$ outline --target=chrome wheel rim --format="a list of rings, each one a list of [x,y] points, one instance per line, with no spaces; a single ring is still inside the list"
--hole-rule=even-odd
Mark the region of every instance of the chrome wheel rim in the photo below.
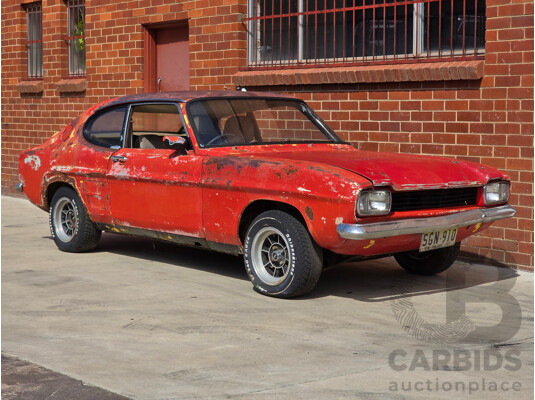
[[[254,237],[251,247],[252,265],[257,276],[265,283],[272,286],[275,286],[281,283],[287,278],[290,268],[290,255],[288,242],[282,233],[278,229],[271,227],[264,227]]]
[[[61,197],[58,201],[54,210],[53,216],[53,220],[56,236],[63,242],[70,242],[74,237],[78,229],[78,220],[74,201],[66,197]]]

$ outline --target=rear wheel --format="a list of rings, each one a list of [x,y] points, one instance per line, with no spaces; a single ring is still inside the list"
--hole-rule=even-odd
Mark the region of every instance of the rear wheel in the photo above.
[[[315,244],[307,230],[300,221],[288,214],[280,211],[272,210],[260,214],[251,224],[246,234],[244,248],[244,257],[246,270],[255,290],[264,295],[282,298],[296,297],[308,293],[317,285],[322,269],[322,257],[321,248]]]
[[[418,250],[395,254],[394,256],[399,265],[405,269],[409,273],[420,275],[434,275],[442,272],[448,269],[454,262],[458,255],[460,247],[460,241],[454,245],[450,247],[433,250],[425,252],[419,252]]]
[[[60,250],[68,252],[80,252],[92,250],[97,245],[102,232],[98,230],[90,219],[77,193],[71,187],[61,187],[56,192],[52,198],[49,215],[49,222],[52,235],[56,244]]]

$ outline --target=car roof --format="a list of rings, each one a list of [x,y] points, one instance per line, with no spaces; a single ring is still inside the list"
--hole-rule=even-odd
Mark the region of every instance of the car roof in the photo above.
[[[296,98],[291,96],[277,93],[265,92],[230,91],[175,91],[173,92],[159,92],[130,95],[116,98],[105,104],[104,107],[106,107],[123,104],[143,102],[147,101],[151,102],[160,101],[168,101],[185,102],[196,99],[207,98],[284,98],[297,100]]]

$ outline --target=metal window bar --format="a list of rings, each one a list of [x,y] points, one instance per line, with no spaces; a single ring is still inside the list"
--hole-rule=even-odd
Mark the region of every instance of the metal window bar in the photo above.
[[[249,13],[244,24],[255,32],[249,32],[248,69],[274,69],[323,66],[364,65],[484,59],[485,39],[485,0],[248,0]],[[83,5],[83,0],[72,0]]]
[[[67,11],[68,35],[65,39],[68,46],[69,68],[69,77],[82,77],[86,75],[86,57],[85,34],[85,0],[68,0],[66,4],[67,6]]]
[[[43,76],[43,51],[42,28],[42,8],[41,3],[32,3],[25,6],[27,22],[27,39],[26,43],[27,49],[27,74],[29,79],[41,79]]]

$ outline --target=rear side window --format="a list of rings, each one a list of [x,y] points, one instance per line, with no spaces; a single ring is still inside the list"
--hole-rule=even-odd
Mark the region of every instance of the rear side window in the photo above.
[[[165,149],[163,139],[167,135],[176,136],[181,136],[187,140],[187,136],[183,127],[182,120],[178,108],[176,104],[144,104],[132,106],[128,128],[127,138],[131,147],[142,149]]]
[[[122,135],[127,106],[122,106],[101,113],[92,118],[86,125],[84,129],[84,137],[91,143],[105,147],[122,147]]]

